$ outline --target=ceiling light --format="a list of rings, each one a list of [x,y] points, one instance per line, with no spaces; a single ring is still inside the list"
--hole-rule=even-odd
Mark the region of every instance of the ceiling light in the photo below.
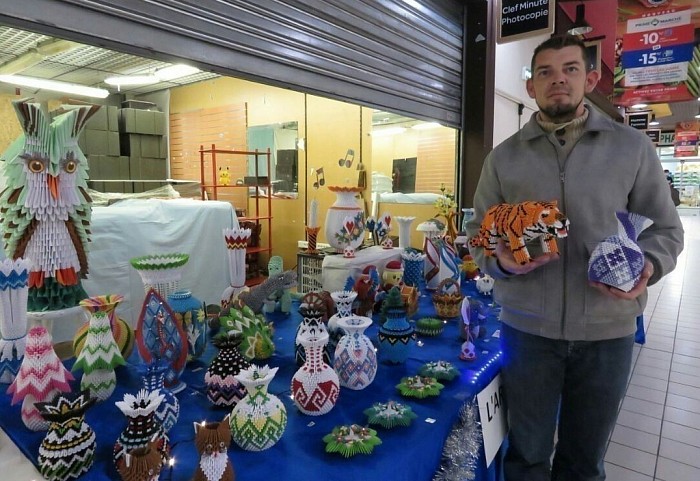
[[[14,85],[59,92],[88,97],[101,98],[106,98],[109,94],[108,90],[53,80],[13,75],[0,75],[0,82],[8,83]]]
[[[654,126],[659,125],[659,123],[656,119],[655,114],[652,114],[651,119],[651,121],[649,123],[650,126]]]
[[[569,34],[574,35],[583,35],[591,32],[593,29],[590,25],[585,18],[585,5],[582,3],[576,6],[576,17],[575,21],[573,25],[568,31]]]
[[[374,137],[392,136],[393,135],[404,133],[408,129],[401,127],[392,127],[388,128],[373,130],[371,134]]]
[[[644,103],[639,103],[631,106],[631,108],[636,109],[640,109],[648,107],[648,104]]]
[[[105,78],[104,82],[110,85],[120,86],[129,85],[148,85],[156,83],[160,80],[153,75],[131,75],[129,76],[116,76]]]
[[[698,112],[694,117],[697,119],[700,119],[700,108]]]
[[[412,126],[411,128],[413,129],[420,130],[424,130],[436,128],[441,127],[441,124],[440,124],[436,122],[422,122],[424,123],[419,123]]]
[[[176,64],[156,71],[155,75],[159,81],[166,81],[175,79],[195,74],[200,72],[200,69],[192,66],[181,64]]]

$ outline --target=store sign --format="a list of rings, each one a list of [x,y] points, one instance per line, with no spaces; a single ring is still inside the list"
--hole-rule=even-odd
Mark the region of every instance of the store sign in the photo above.
[[[498,30],[497,43],[503,43],[528,37],[554,32],[554,14],[555,0],[498,0]]]
[[[646,112],[643,114],[632,114],[627,116],[627,121],[628,125],[634,128],[642,130],[646,130],[648,128],[649,116]]]
[[[649,130],[644,131],[646,134],[655,145],[659,145],[661,130],[659,129],[653,129]]]
[[[675,138],[675,131],[661,131],[660,136],[658,144],[660,146],[671,146],[674,144]]]
[[[477,394],[477,400],[479,408],[486,462],[488,467],[495,457],[507,433],[507,417],[505,399],[500,374],[498,374],[487,387]]]

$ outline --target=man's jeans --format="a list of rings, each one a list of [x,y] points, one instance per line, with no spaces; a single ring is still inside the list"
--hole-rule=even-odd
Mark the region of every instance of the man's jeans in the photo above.
[[[616,422],[619,406],[624,395],[630,371],[634,336],[602,341],[572,341],[554,340],[524,333],[502,324],[501,341],[503,353],[502,378],[507,406],[510,429],[504,467],[506,481],[543,481],[548,480],[571,481],[605,480],[603,460],[608,439]],[[550,464],[557,421],[558,425],[558,440],[553,462]]]

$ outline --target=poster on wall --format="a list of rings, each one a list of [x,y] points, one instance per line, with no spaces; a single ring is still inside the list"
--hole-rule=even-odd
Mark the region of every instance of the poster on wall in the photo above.
[[[686,101],[700,96],[700,44],[695,42],[695,29],[700,27],[700,11],[691,7],[697,0],[673,0],[659,1],[637,0],[620,0],[618,6],[618,16],[615,57],[614,97],[613,101],[616,105],[627,106],[639,103],[652,103]]]
[[[693,157],[698,155],[698,149],[700,141],[700,121],[689,121],[685,122],[679,122],[676,127],[674,142],[674,157]]]
[[[498,0],[497,9],[497,22],[498,26],[497,43],[504,43],[530,37],[554,32],[554,0],[532,0],[528,1],[516,0]]]

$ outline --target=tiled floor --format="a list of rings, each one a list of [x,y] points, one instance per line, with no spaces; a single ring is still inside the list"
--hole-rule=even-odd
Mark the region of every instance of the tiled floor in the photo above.
[[[606,455],[607,479],[611,481],[700,481],[700,216],[682,216],[685,232],[685,247],[675,271],[650,288],[650,298],[645,312],[646,344],[636,347],[632,373],[616,426],[611,438]]]

